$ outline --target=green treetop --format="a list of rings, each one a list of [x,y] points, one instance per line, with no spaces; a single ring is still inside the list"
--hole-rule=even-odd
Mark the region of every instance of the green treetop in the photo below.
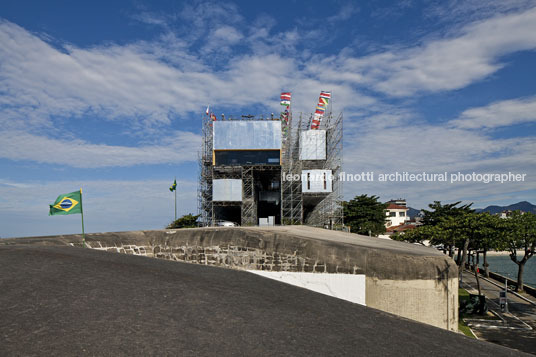
[[[348,202],[343,202],[344,216],[345,224],[350,227],[351,232],[366,235],[370,234],[374,236],[384,233],[386,229],[385,226],[386,217],[385,210],[388,205],[377,201],[379,197],[373,195],[369,197],[368,195],[364,194],[356,197]]]

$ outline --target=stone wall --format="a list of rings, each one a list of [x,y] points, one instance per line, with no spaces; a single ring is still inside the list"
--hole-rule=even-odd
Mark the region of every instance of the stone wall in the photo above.
[[[365,276],[366,282],[364,286],[367,306],[450,330],[457,330],[458,311],[457,267],[450,258],[432,249],[403,243],[301,226],[293,227],[209,228],[105,233],[86,234],[86,245],[92,249],[236,269],[255,271],[326,274],[326,285],[330,280],[327,274],[349,274]],[[54,244],[82,246],[81,235],[21,238],[0,240],[0,244]]]
[[[264,249],[229,245],[225,246],[198,246],[184,245],[180,246],[158,245],[152,246],[148,245],[116,244],[109,246],[104,242],[98,240],[86,242],[88,248],[110,252],[145,256],[149,257],[207,265],[219,266],[229,268],[249,270],[277,271],[296,272],[355,274],[359,269],[356,265],[351,271],[344,267],[330,265],[329,271],[326,263],[317,259],[313,259],[292,254],[287,254],[275,252],[268,252]]]

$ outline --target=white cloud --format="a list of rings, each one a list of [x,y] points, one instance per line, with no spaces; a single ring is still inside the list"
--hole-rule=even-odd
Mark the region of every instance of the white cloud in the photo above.
[[[291,47],[305,36],[296,30],[270,34],[271,25],[267,22],[264,27],[246,37],[230,24],[221,24],[213,28],[210,38],[220,41],[229,48],[245,41],[256,53],[230,56],[224,66],[216,70],[205,63],[207,59],[193,53],[186,41],[169,32],[156,43],[141,42],[123,46],[111,45],[83,49],[71,45],[59,50],[14,24],[5,21],[0,23],[0,57],[3,64],[0,68],[1,85],[6,89],[0,94],[3,114],[1,119],[5,125],[15,126],[14,119],[19,119],[36,127],[47,125],[51,116],[61,117],[78,116],[91,112],[106,119],[117,118],[169,125],[171,118],[200,110],[208,102],[228,106],[265,105],[274,101],[278,91],[284,88],[294,90],[316,86],[314,93],[327,86],[340,88],[339,96],[354,97],[343,100],[341,108],[352,106],[362,107],[373,104],[376,100],[359,93],[355,88],[355,84],[396,96],[406,96],[422,91],[435,91],[457,89],[484,78],[503,66],[496,61],[504,54],[536,48],[536,9],[486,20],[464,27],[457,37],[428,41],[420,46],[404,49],[387,51],[364,57],[350,57],[343,51],[339,56],[310,58],[300,57],[306,50],[292,58],[271,52],[282,43]],[[178,17],[187,18],[194,22],[208,20],[213,14],[226,15],[226,22],[243,21],[236,8],[227,6],[215,7],[205,4],[186,8]],[[309,105],[296,109],[310,111]]]
[[[221,26],[213,31],[211,38],[216,41],[222,45],[231,44],[235,44],[241,40],[244,36],[236,28],[229,26]]]
[[[503,66],[499,61],[503,55],[536,48],[536,9],[499,16],[468,25],[444,38],[428,39],[418,46],[390,49],[360,58],[348,50],[331,57],[312,56],[305,50],[297,52],[296,47],[310,35],[297,28],[278,33],[269,17],[257,29],[241,33],[237,24],[245,21],[234,6],[195,5],[187,7],[178,17],[193,21],[191,34],[185,39],[169,32],[155,42],[139,42],[123,46],[112,45],[81,48],[70,45],[59,49],[12,23],[0,22],[0,71],[1,139],[0,156],[13,160],[30,160],[81,167],[129,166],[139,164],[177,163],[194,160],[199,138],[188,132],[177,132],[179,140],[134,147],[58,138],[58,117],[77,117],[89,112],[106,120],[119,119],[168,126],[173,118],[204,109],[209,102],[217,113],[252,105],[279,111],[277,94],[282,90],[292,90],[294,114],[313,111],[320,90],[332,90],[335,111],[346,110],[345,154],[346,170],[405,171],[524,170],[534,177],[536,172],[526,164],[535,160],[533,138],[494,139],[482,133],[464,129],[507,125],[535,119],[531,114],[534,98],[498,102],[482,108],[469,109],[445,126],[432,125],[422,120],[416,122],[408,108],[395,110],[357,89],[374,90],[393,96],[408,96],[424,92],[434,92],[458,89],[487,77]],[[210,28],[230,47],[247,44],[252,52],[232,54],[216,67],[190,46],[209,32],[206,22],[218,18]],[[463,190],[459,187],[407,185],[407,197],[458,197],[471,192],[526,192],[533,181],[513,187],[484,186]],[[366,189],[390,192],[386,185],[352,186],[353,193]]]
[[[534,136],[519,138],[497,139],[482,132],[453,127],[449,123],[433,125],[413,120],[410,112],[396,111],[370,119],[350,118],[351,124],[345,124],[344,171],[352,174],[371,171],[376,175],[374,182],[351,182],[344,185],[346,199],[362,193],[381,195],[382,200],[400,197],[406,198],[411,206],[417,208],[425,207],[434,200],[453,202],[459,200],[479,202],[507,196],[511,197],[512,202],[530,199],[534,194],[536,167],[529,164],[536,159],[536,141]],[[524,182],[482,183],[467,182],[451,184],[450,182],[380,182],[378,175],[382,173],[390,174],[395,172],[426,173],[473,173],[507,173],[526,174]]]
[[[232,50],[232,46],[240,44],[244,38],[244,35],[236,27],[225,25],[224,25],[211,29],[207,37],[206,43],[201,47],[200,53],[208,59],[207,62],[215,62],[223,60],[223,61],[227,62],[229,55]]]
[[[344,21],[349,19],[360,11],[360,9],[352,3],[348,1],[348,3],[342,5],[338,11],[337,12],[337,13],[331,16],[327,17],[326,21],[331,23],[335,23],[335,24],[341,21]]]
[[[204,64],[202,60],[190,54],[175,37],[168,35],[162,44],[148,44],[144,42],[123,46],[115,45],[83,49],[73,46],[67,46],[61,51],[14,24],[3,21],[0,25],[0,56],[3,64],[0,68],[0,77],[4,90],[0,95],[2,115],[1,119],[6,125],[15,126],[15,121],[22,122],[23,128],[48,126],[52,117],[76,117],[90,112],[105,119],[117,118],[153,124],[169,125],[171,116],[182,116],[190,112],[200,112],[207,103],[219,104],[224,107],[271,103],[282,88],[292,87],[301,77],[295,60],[275,54],[258,56],[254,55],[243,55],[230,58],[225,69],[216,71]],[[182,53],[182,57],[175,56],[176,63],[170,64],[165,56],[164,46],[177,46],[173,50]],[[313,83],[320,90],[323,80],[311,78],[309,84]],[[237,41],[241,35],[236,33],[227,40]],[[226,27],[220,34],[229,33],[233,29]]]
[[[534,0],[488,0],[484,1],[478,0],[439,0],[431,3],[429,7],[424,10],[426,18],[432,18],[436,21],[445,21],[464,22],[491,17],[498,14],[525,10],[534,6]]]
[[[179,163],[197,160],[197,149],[201,144],[200,136],[189,132],[177,132],[170,136],[163,137],[161,145],[130,147],[88,143],[81,140],[52,139],[48,137],[34,135],[19,131],[0,131],[0,157],[16,161],[23,160],[29,160],[41,163],[57,164],[80,168],[119,167],[156,164]]]
[[[348,85],[304,75],[298,70],[296,60],[275,54],[261,55],[243,55],[229,61],[226,69],[219,71],[212,70],[185,50],[184,44],[172,36],[167,36],[163,44],[174,46],[172,50],[182,53],[182,57],[175,57],[176,62],[171,64],[160,57],[165,51],[157,44],[137,43],[132,45],[99,47],[83,49],[70,46],[61,51],[14,24],[3,21],[0,25],[0,54],[3,64],[0,68],[0,76],[4,91],[0,93],[0,135],[3,144],[0,148],[0,157],[16,160],[29,160],[80,167],[128,166],[140,164],[173,163],[195,160],[195,152],[185,153],[184,147],[197,147],[198,137],[185,132],[179,134],[180,140],[167,147],[163,145],[125,147],[114,143],[92,143],[85,140],[72,140],[73,134],[62,130],[62,120],[77,120],[84,114],[102,118],[103,124],[107,120],[121,119],[151,138],[160,138],[162,127],[170,126],[172,118],[185,116],[189,111],[202,111],[208,102],[217,111],[223,112],[231,107],[242,107],[254,104],[272,104],[269,109],[277,114],[280,109],[277,95],[282,89],[295,91],[294,111],[312,112],[320,90],[329,89],[335,91],[334,102],[339,110],[354,105],[356,99],[362,107],[375,101],[357,92]],[[61,154],[51,154],[52,148],[62,148]]]
[[[133,19],[138,21],[149,25],[153,25],[167,27],[170,20],[171,19],[167,16],[161,14],[157,14],[146,11],[142,11],[140,12],[129,16]]]
[[[114,46],[88,49],[81,49],[71,46],[66,47],[66,52],[62,52],[13,24],[3,22],[0,26],[0,57],[3,63],[0,73],[3,87],[8,89],[6,101],[13,107],[36,109],[41,115],[78,116],[89,110],[109,118],[117,117],[144,118],[148,121],[168,123],[168,112],[176,113],[197,109],[194,104],[199,99],[183,83],[194,85],[191,76],[157,61],[152,55],[138,52],[139,48]]]
[[[408,96],[420,92],[435,92],[462,88],[474,82],[485,78],[505,66],[498,61],[503,55],[524,50],[534,50],[536,46],[536,7],[524,12],[499,16],[468,25],[461,29],[458,35],[447,38],[430,40],[418,46],[386,51],[364,57],[335,58],[331,65],[339,79],[370,86],[378,91],[394,96]]]
[[[464,111],[458,119],[450,121],[450,125],[454,127],[466,129],[476,129],[495,128],[536,121],[536,97],[530,97],[530,98],[507,100],[496,102],[483,107],[473,108]]]
[[[218,28],[225,25],[235,27],[241,24],[244,20],[243,16],[241,15],[237,6],[233,3],[217,2],[200,2],[196,3],[187,3],[181,11],[176,15],[179,20],[179,27],[185,38],[190,42],[200,41],[204,42],[207,35],[213,28]]]

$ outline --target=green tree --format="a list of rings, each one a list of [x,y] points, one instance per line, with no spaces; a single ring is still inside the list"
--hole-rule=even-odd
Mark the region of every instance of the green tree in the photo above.
[[[499,247],[498,221],[497,221],[498,217],[489,215],[486,211],[485,213],[469,213],[464,216],[462,221],[464,237],[468,243],[467,247],[472,250],[475,250],[477,255],[473,262],[472,268],[474,272],[479,294],[481,294],[478,270],[478,259],[479,251],[483,251],[484,255],[484,262],[486,272],[487,270],[487,252],[489,249]],[[465,265],[465,260],[461,263]]]
[[[443,204],[439,201],[434,201],[434,203],[429,204],[429,208],[433,210],[427,210],[423,209],[422,211],[424,215],[423,220],[423,225],[436,225],[440,223],[443,218],[452,217],[454,218],[463,216],[468,213],[474,212],[474,209],[471,209],[472,203],[463,205],[459,207],[455,207],[461,203],[461,201],[449,204]]]
[[[445,231],[444,238],[458,247],[459,251],[457,263],[461,269],[467,262],[468,251],[483,251],[485,255],[489,249],[499,249],[501,235],[498,229],[498,217],[491,216],[489,213],[464,212],[447,218],[443,218],[437,226]],[[476,260],[473,264],[474,271],[477,271]],[[485,265],[488,263],[485,257]]]
[[[518,265],[517,284],[516,291],[523,291],[523,275],[525,264],[534,254],[536,247],[536,215],[530,212],[524,213],[516,211],[509,218],[503,220],[507,228],[506,240],[505,241],[506,248],[510,251],[510,257],[512,261]],[[518,249],[524,252],[523,256],[518,259]]]
[[[443,240],[443,232],[441,226],[430,226],[422,225],[424,226],[419,226],[414,229],[405,231],[404,232],[396,233],[391,236],[391,239],[399,241],[403,241],[411,243],[416,243],[420,244],[425,245],[424,241],[429,241],[433,245],[442,244]]]
[[[190,214],[184,215],[171,223],[166,227],[167,229],[180,228],[193,228],[198,227],[197,220],[200,216],[201,215],[194,215]]]
[[[487,252],[491,250],[499,250],[503,246],[506,230],[501,218],[495,215],[490,215],[488,212],[478,214],[479,218],[478,225],[476,229],[476,234],[472,243],[472,248],[483,254],[483,259],[484,275],[489,278],[489,265],[487,262]]]
[[[442,238],[448,240],[442,243],[447,244],[450,250],[448,255],[453,256],[452,248],[457,247],[458,249],[458,257],[457,262],[458,266],[462,266],[466,259],[468,246],[470,242],[468,237],[464,236],[465,231],[463,224],[460,223],[467,214],[474,212],[471,208],[472,204],[467,204],[457,207],[462,201],[442,205],[440,201],[435,201],[428,207],[432,210],[423,210],[424,215],[423,220],[423,225],[428,225],[435,226],[441,223],[446,231]]]
[[[376,236],[385,232],[386,230],[385,226],[386,218],[385,210],[388,205],[377,201],[379,197],[374,195],[369,196],[365,194],[356,197],[348,202],[343,202],[344,218],[345,224],[350,227],[351,232],[366,235],[370,234]]]
[[[519,260],[512,258],[520,268],[522,276],[522,267],[534,251],[533,243],[528,243],[527,238],[520,242],[520,237],[527,237],[528,228],[523,229],[523,233],[513,228],[520,226],[514,218],[506,225],[505,220],[487,213],[475,213],[470,204],[457,207],[460,202],[443,205],[438,201],[428,206],[433,210],[424,210],[424,225],[403,234],[393,236],[393,239],[406,241],[414,243],[421,243],[427,239],[432,245],[442,245],[449,250],[449,255],[453,258],[453,248],[458,248],[457,264],[460,268],[460,275],[466,263],[469,251],[482,252],[484,257],[484,272],[488,277],[487,251],[506,249],[507,242],[511,242],[509,248],[514,255],[516,247],[526,247],[526,258]],[[480,289],[477,272],[478,256],[473,263],[473,267],[479,290]],[[510,240],[506,240],[507,232],[510,232]],[[530,223],[525,223],[525,227],[529,227]]]

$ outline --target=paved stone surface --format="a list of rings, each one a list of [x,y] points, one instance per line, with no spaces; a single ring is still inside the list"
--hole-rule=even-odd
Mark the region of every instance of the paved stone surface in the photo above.
[[[300,356],[323,355],[457,355],[461,353],[473,356],[520,356],[520,352],[401,318],[385,313],[240,271],[62,246],[0,246],[0,355],[284,355]]]
[[[536,354],[536,306],[512,294],[508,294],[509,308],[509,313],[502,313],[499,304],[499,295],[501,288],[483,279],[479,279],[482,294],[486,296],[489,310],[493,310],[493,312],[501,318],[493,321],[468,321],[468,323],[475,333],[478,338],[505,346],[518,349],[525,352]],[[473,293],[477,293],[477,286],[475,277],[472,273],[464,272],[462,287]]]

